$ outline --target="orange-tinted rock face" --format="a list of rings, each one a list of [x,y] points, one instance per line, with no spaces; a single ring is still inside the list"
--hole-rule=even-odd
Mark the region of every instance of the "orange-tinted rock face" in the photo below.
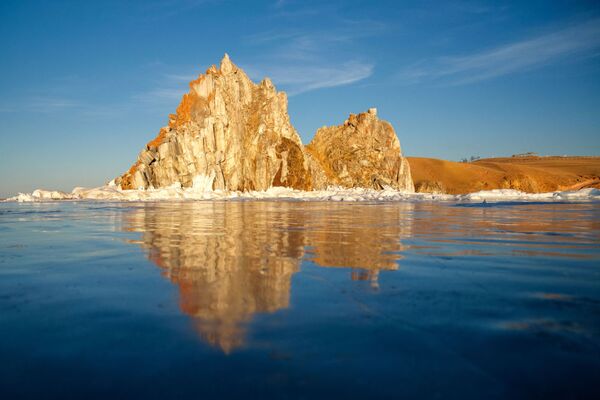
[[[351,116],[342,127],[321,128],[309,146],[305,148],[290,121],[287,111],[287,98],[284,92],[278,92],[267,77],[257,85],[225,55],[218,70],[214,65],[190,84],[190,92],[184,95],[175,113],[170,115],[168,126],[162,128],[156,138],[149,142],[129,171],[115,180],[122,189],[157,188],[179,183],[184,187],[192,186],[195,178],[199,176],[204,188],[241,191],[264,190],[274,186],[282,186],[302,190],[323,189],[330,185],[349,187],[382,188],[387,186],[407,190],[413,189],[408,163],[401,155],[399,142],[391,125],[377,119],[374,111]]]
[[[345,187],[356,187],[380,189],[391,187],[398,190],[414,191],[413,184],[408,163],[401,153],[400,143],[391,125],[387,122],[378,119],[375,110],[371,108],[368,112],[350,115],[343,125],[330,127],[324,127],[318,130],[314,138],[306,149],[314,161],[320,165],[324,176],[319,179],[313,175],[314,182],[321,181],[315,186],[332,185],[339,185]]]
[[[307,164],[300,138],[290,122],[287,110],[287,96],[277,90],[267,78],[259,84],[254,84],[243,71],[233,64],[226,55],[222,60],[220,68],[210,67],[206,73],[190,83],[190,92],[185,94],[175,114],[170,115],[169,125],[161,129],[157,137],[149,142],[129,171],[116,180],[123,189],[131,189],[168,186],[178,182],[185,187],[191,187],[195,176],[205,176],[212,181],[212,189],[241,190],[264,190],[276,184],[309,191],[312,187]]]

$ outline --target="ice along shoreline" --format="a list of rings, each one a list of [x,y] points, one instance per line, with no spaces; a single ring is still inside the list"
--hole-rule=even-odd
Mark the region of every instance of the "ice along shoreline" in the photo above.
[[[403,201],[458,201],[471,202],[494,201],[600,201],[600,190],[591,188],[574,191],[560,191],[544,193],[527,193],[512,189],[497,189],[460,195],[403,192],[392,189],[379,190],[359,188],[345,188],[331,187],[326,190],[304,191],[281,187],[273,187],[263,191],[251,191],[247,192],[214,190],[207,189],[205,185],[194,182],[193,187],[183,188],[178,183],[165,188],[137,190],[123,190],[113,184],[90,189],[78,187],[69,193],[60,191],[38,189],[30,193],[20,193],[16,196],[8,198],[3,202],[32,202],[74,200],[109,201],[167,201],[190,200],[285,200],[308,201],[386,202]]]

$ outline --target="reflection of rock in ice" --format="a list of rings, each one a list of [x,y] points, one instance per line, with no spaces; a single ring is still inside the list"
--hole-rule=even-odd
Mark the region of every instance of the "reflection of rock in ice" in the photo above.
[[[203,340],[227,353],[244,345],[246,325],[256,313],[274,312],[289,307],[291,277],[298,269],[306,247],[310,248],[309,258],[320,266],[353,267],[352,280],[370,280],[376,286],[379,269],[396,269],[402,248],[400,238],[408,234],[409,222],[404,216],[410,204],[374,207],[367,205],[342,205],[331,203],[259,202],[195,202],[176,204],[146,204],[125,216],[124,229],[141,232],[140,244],[147,252],[149,259],[162,268],[165,276],[179,287],[182,311],[193,318],[198,331]]]
[[[387,207],[368,205],[347,206],[349,212],[338,215],[334,212],[326,218],[316,218],[311,225],[310,234],[310,244],[312,248],[309,252],[309,258],[317,264],[326,267],[350,267],[359,270],[353,270],[351,276],[353,280],[369,280],[376,288],[380,270],[396,270],[398,266],[397,260],[401,258],[400,252],[404,249],[399,239],[408,235],[410,227],[406,218],[407,213],[414,205],[410,203],[402,203]]]
[[[243,344],[245,323],[256,313],[274,311],[289,306],[290,276],[297,271],[303,247],[301,232],[283,232],[269,228],[268,221],[279,221],[287,215],[286,206],[268,207],[268,203],[187,203],[179,205],[149,205],[132,214],[127,222],[130,228],[143,232],[141,245],[148,250],[149,258],[163,269],[166,277],[179,286],[182,311],[196,319],[198,332],[209,343],[227,352]]]

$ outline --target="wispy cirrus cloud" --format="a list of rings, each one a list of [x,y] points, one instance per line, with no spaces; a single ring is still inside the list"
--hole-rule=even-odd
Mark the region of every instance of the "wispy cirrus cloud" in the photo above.
[[[307,30],[291,29],[277,29],[264,31],[245,37],[244,42],[249,46],[259,48],[261,56],[259,60],[241,64],[253,79],[258,80],[268,75],[276,85],[280,86],[292,96],[314,90],[352,84],[368,78],[373,74],[375,67],[374,61],[355,55],[360,39],[376,36],[386,31],[386,25],[380,22],[371,20],[354,20],[337,18],[331,28]],[[295,12],[302,12],[301,8]]]
[[[285,88],[290,96],[322,88],[328,88],[351,84],[365,79],[371,76],[373,72],[374,65],[369,63],[365,63],[358,61],[350,61],[330,66],[317,64],[301,66],[288,65],[266,66],[259,71],[252,68],[254,67],[246,68],[249,75],[258,81],[259,76],[267,74],[276,84]]]
[[[27,105],[32,111],[45,113],[48,112],[55,112],[61,110],[77,108],[81,107],[82,105],[79,101],[68,98],[51,97],[39,96],[34,96],[27,100]]]
[[[184,88],[177,89],[162,87],[156,88],[140,93],[133,95],[132,98],[135,101],[148,104],[152,104],[161,105],[165,103],[173,103],[173,102],[181,99],[183,95],[187,90]]]
[[[107,104],[95,104],[81,98],[69,97],[59,97],[52,94],[48,95],[40,94],[13,100],[10,104],[0,104],[0,113],[10,114],[27,113],[66,115],[67,114],[75,114],[86,117],[103,117],[119,115],[130,110],[131,107],[126,103],[122,104],[115,103]]]
[[[445,56],[427,60],[422,60],[402,70],[397,74],[397,78],[404,83],[411,84],[425,82],[434,82],[447,85],[464,85],[543,67],[570,58],[594,55],[600,47],[600,19],[592,19],[557,31],[503,45],[495,48],[461,56]]]
[[[14,98],[8,105],[8,103],[0,104],[0,113],[14,113],[26,111],[32,113],[51,113],[63,111],[71,109],[79,109],[85,106],[79,101],[72,98],[59,97],[53,96],[34,95],[29,97],[15,100]]]
[[[176,106],[183,96],[189,89],[188,84],[199,75],[184,68],[178,72],[162,73],[157,81],[155,86],[130,96],[132,100],[137,103],[141,103],[147,106],[156,106],[162,109],[171,106]]]

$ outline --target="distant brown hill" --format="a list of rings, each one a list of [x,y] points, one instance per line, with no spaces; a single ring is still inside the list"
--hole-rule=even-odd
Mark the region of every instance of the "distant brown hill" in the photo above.
[[[527,157],[513,157],[481,159],[474,162],[466,163],[429,158],[413,157],[408,157],[416,192],[442,192],[452,194],[461,194],[494,189],[515,189],[532,193],[550,192],[560,190],[573,190],[591,187],[600,188],[600,157],[573,157],[550,156],[544,157],[531,156]]]

